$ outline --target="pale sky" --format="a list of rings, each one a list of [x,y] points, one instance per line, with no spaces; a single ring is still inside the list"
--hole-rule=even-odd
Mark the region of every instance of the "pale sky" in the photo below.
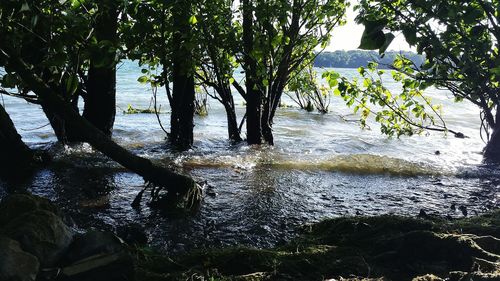
[[[356,15],[352,8],[357,1],[353,0],[351,6],[348,10],[347,17],[347,21],[346,25],[339,27],[334,28],[331,43],[326,49],[326,51],[343,50],[354,50],[359,46],[364,27],[355,23],[354,19]],[[402,33],[396,34],[395,33],[396,37],[389,47],[389,50],[410,50],[410,46],[406,42]]]

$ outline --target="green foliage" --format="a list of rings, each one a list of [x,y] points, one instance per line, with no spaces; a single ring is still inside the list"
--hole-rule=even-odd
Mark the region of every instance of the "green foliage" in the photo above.
[[[204,117],[208,115],[208,95],[206,91],[202,91],[198,90],[196,92],[194,103],[195,110],[195,114],[201,117]]]
[[[310,66],[304,69],[300,72],[292,77],[288,85],[287,95],[301,108],[309,112],[316,110],[321,113],[327,113],[329,109],[331,93],[327,88],[319,84],[317,80],[317,72]]]
[[[488,126],[494,129],[498,128],[498,121],[494,114],[500,102],[500,71],[499,43],[500,35],[500,2],[496,0],[447,1],[443,0],[401,0],[397,1],[383,0],[362,0],[356,9],[360,11],[356,21],[364,24],[368,31],[374,28],[367,22],[381,22],[379,29],[383,32],[402,32],[407,42],[416,48],[418,53],[425,55],[426,61],[422,64],[407,65],[400,60],[395,62],[394,67],[398,72],[405,74],[408,84],[418,84],[422,89],[432,85],[441,88],[448,89],[455,97],[455,101],[467,100],[480,107],[482,111],[483,129],[488,133]],[[365,31],[365,40],[376,40],[377,36]],[[374,45],[369,47],[373,49],[381,48]]]
[[[361,78],[350,81],[346,78],[333,71],[324,72],[323,76],[333,90],[334,94],[343,98],[348,107],[352,107],[354,112],[360,116],[361,127],[366,127],[368,118],[373,117],[376,122],[380,123],[381,132],[389,136],[395,136],[399,137],[403,135],[410,136],[414,134],[419,134],[426,130],[434,130],[447,131],[445,121],[441,117],[441,106],[432,104],[431,99],[424,94],[425,82],[417,81],[408,76],[396,71],[392,71],[392,78],[401,84],[401,93],[397,94],[391,92],[383,85],[383,76],[387,75],[386,71],[378,70],[376,63],[370,63],[367,68],[361,67],[358,70]],[[399,57],[394,64],[401,64],[407,67],[411,62],[403,57]]]
[[[97,66],[115,65],[122,53],[121,45],[116,42],[104,41],[99,41],[96,36],[96,31],[93,27],[99,15],[108,12],[108,9],[121,9],[125,15],[127,11],[122,7],[117,7],[112,0],[101,1],[97,3],[86,1],[33,0],[19,1],[6,0],[0,2],[0,50],[3,55],[0,60],[0,64],[6,72],[0,75],[0,85],[5,88],[16,88],[19,96],[26,97],[28,92],[32,90],[12,69],[11,58],[20,59],[29,65],[32,73],[40,77],[66,100],[73,100],[79,95],[84,95],[86,88],[85,83],[87,78],[90,62]]]
[[[141,109],[133,107],[131,104],[129,104],[126,110],[123,111],[124,114],[154,114],[156,113],[154,109],[149,109],[151,108],[145,109]]]

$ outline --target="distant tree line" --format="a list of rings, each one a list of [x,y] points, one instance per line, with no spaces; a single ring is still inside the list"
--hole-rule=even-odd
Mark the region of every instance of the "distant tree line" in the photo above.
[[[323,52],[318,55],[313,66],[320,67],[351,68],[367,67],[369,62],[374,62],[378,63],[380,68],[386,68],[391,65],[398,55],[402,55],[419,66],[423,64],[425,60],[424,56],[408,51],[387,51],[382,58],[377,51],[351,50],[347,51],[341,50],[331,52]]]

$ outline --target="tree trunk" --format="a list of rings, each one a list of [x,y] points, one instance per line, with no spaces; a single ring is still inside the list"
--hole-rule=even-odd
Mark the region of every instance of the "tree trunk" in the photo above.
[[[95,25],[95,36],[98,42],[111,42],[110,46],[103,45],[91,60],[88,75],[88,79],[86,84],[87,90],[84,107],[83,116],[87,120],[106,135],[111,137],[116,113],[116,55],[115,46],[118,40],[117,32],[118,24],[118,9],[116,0],[108,0],[99,5],[100,10],[97,17]]]
[[[484,161],[488,163],[499,164],[500,164],[500,111],[498,105],[497,106],[495,120],[495,122],[493,126],[493,131],[489,140],[483,152]],[[490,122],[490,127],[491,125],[491,120]]]
[[[239,130],[235,111],[234,106],[228,105],[230,104],[226,104],[224,105],[226,112],[227,120],[228,132],[228,136],[231,141],[236,142],[240,142],[242,141]]]
[[[0,177],[10,179],[15,178],[19,178],[26,175],[32,170],[34,162],[34,152],[23,142],[7,112],[5,110],[1,104],[0,107]]]
[[[269,113],[267,110],[263,110],[265,111],[265,114],[262,115],[262,132],[263,138],[266,143],[270,145],[274,145],[274,138],[272,130],[272,120],[270,120]]]
[[[171,111],[171,126],[170,139],[171,143],[181,150],[186,150],[192,147],[193,141],[194,115],[195,84],[194,79],[194,68],[192,54],[192,50],[189,46],[189,40],[192,40],[192,30],[188,20],[191,15],[191,4],[187,1],[178,0],[173,9],[173,23],[175,30],[173,38],[174,45],[173,54],[173,85]]]
[[[81,140],[78,133],[70,126],[65,122],[64,118],[52,110],[42,100],[40,104],[59,142],[64,143],[76,142],[80,142]],[[59,90],[56,94],[60,95],[61,99],[66,100],[70,96],[66,94],[66,87],[56,86]],[[75,94],[72,99],[68,100],[74,110],[78,112],[78,94]]]
[[[135,155],[112,141],[110,137],[105,134],[100,130],[96,128],[74,110],[68,102],[62,99],[59,95],[55,94],[56,91],[46,84],[38,77],[34,75],[29,71],[29,67],[20,59],[11,57],[7,57],[12,63],[13,68],[30,88],[46,105],[50,110],[63,117],[66,122],[79,133],[82,139],[92,145],[93,147],[120,164],[143,177],[145,181],[168,190],[169,195],[183,196],[188,195],[199,198],[199,189],[196,183],[191,177],[179,174],[154,164],[149,160]],[[193,198],[189,198],[191,204]]]
[[[254,144],[262,144],[262,125],[261,121],[262,99],[262,94],[258,87],[258,79],[256,62],[252,57],[253,46],[254,42],[253,17],[253,5],[251,0],[242,0],[243,14],[243,36],[244,58],[246,67],[245,72],[245,78],[247,101],[246,107],[247,117],[247,143],[251,145]]]

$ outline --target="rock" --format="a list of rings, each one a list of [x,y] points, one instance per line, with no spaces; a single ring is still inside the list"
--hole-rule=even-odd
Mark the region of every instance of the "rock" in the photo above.
[[[113,233],[100,231],[91,230],[84,234],[76,237],[71,245],[65,258],[65,265],[62,269],[62,276],[68,280],[89,280],[96,281],[101,280],[105,281],[114,280],[132,280],[134,275],[134,269],[132,259],[127,250],[123,241]]]
[[[116,231],[118,236],[124,240],[127,244],[132,245],[143,245],[148,243],[148,238],[142,226],[138,224],[134,223],[130,224],[118,227]]]
[[[68,250],[68,254],[65,259],[65,264],[71,264],[78,261],[94,255],[105,254],[109,254],[124,251],[124,242],[118,237],[112,233],[108,232],[94,230],[90,230],[86,233],[81,235],[76,236],[73,242],[70,246]]]
[[[73,232],[69,227],[65,225],[61,218],[49,211],[40,209],[21,214],[7,224],[1,232],[5,235],[19,242],[23,250],[37,257],[41,265],[45,267],[50,267],[56,265],[59,260],[66,251],[72,240],[73,236]]]
[[[0,280],[30,281],[35,281],[39,268],[39,263],[36,257],[22,250],[18,242],[9,238],[4,236],[0,236]]]
[[[6,197],[0,204],[0,226],[5,226],[7,223],[21,215],[36,210],[44,210],[60,215],[60,211],[48,200],[44,198],[38,196],[26,194],[16,194]]]

